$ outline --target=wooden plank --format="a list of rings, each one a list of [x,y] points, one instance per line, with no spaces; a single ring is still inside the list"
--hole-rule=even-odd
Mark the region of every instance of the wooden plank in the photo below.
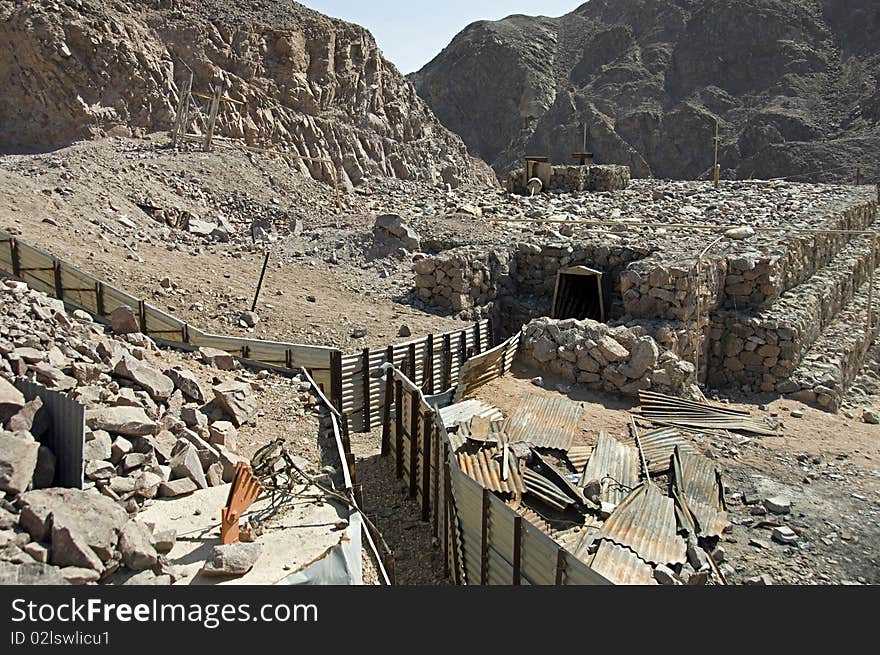
[[[417,485],[418,481],[417,462],[419,443],[419,437],[421,418],[421,413],[418,401],[418,396],[414,391],[408,394],[411,405],[409,440],[410,449],[409,468],[409,496],[414,499],[417,494]]]
[[[422,473],[421,496],[421,520],[426,523],[430,518],[431,470],[431,443],[433,434],[433,430],[429,429],[433,424],[433,416],[427,413],[422,416]]]
[[[397,479],[401,479],[403,475],[403,387],[401,379],[395,379],[395,418],[396,422],[395,429],[395,450],[396,464],[395,469]]]
[[[370,353],[369,348],[364,348],[362,356],[363,358],[362,370],[363,396],[363,406],[362,411],[364,431],[369,431],[369,427],[371,422],[371,390],[370,385],[371,381],[370,360]]]

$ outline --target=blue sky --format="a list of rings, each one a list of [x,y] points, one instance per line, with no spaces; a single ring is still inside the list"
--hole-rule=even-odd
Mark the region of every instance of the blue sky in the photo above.
[[[365,0],[299,0],[305,5],[322,13],[364,26],[372,32],[385,56],[405,74],[418,70],[440,52],[463,27],[477,20],[495,20],[514,14],[560,16],[580,6],[586,0],[545,0],[539,3],[516,0],[432,0],[392,1],[388,2]]]

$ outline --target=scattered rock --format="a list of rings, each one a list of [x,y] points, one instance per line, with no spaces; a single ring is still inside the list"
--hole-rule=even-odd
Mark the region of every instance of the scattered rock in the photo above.
[[[94,430],[103,430],[109,433],[120,434],[126,436],[138,436],[153,435],[158,432],[158,424],[150,419],[141,407],[117,406],[115,407],[99,407],[86,410],[86,425]]]
[[[213,348],[205,347],[200,347],[198,351],[202,361],[209,365],[222,370],[234,370],[237,365],[235,358],[229,353],[225,351]]]
[[[141,570],[149,568],[157,563],[158,555],[152,541],[152,536],[148,527],[141,520],[133,519],[127,522],[122,529],[119,539],[119,549],[123,563],[131,570]]]
[[[213,388],[214,395],[220,405],[230,416],[234,425],[239,427],[252,421],[256,414],[256,402],[251,385],[247,383],[236,381],[227,381]]]
[[[248,572],[254,565],[260,556],[262,549],[260,543],[250,542],[215,546],[212,551],[202,570],[203,574],[211,576],[223,576],[242,575]]]
[[[791,501],[787,498],[780,496],[769,498],[764,498],[764,507],[771,513],[779,515],[788,514],[791,510]]]
[[[137,315],[129,306],[119,306],[110,314],[111,328],[114,333],[121,335],[141,332]]]

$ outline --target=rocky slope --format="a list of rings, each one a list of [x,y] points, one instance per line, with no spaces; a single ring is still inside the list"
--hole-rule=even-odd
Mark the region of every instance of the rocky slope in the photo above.
[[[96,0],[40,0],[26,3],[0,0],[0,87],[0,152],[33,151],[57,148],[93,136],[169,129],[173,122],[179,91],[193,70],[193,91],[207,93],[211,84],[223,84],[226,94],[246,105],[223,104],[218,120],[218,134],[261,146],[281,147],[305,156],[332,159],[344,184],[357,184],[367,176],[385,176],[449,184],[492,179],[484,164],[469,157],[461,140],[443,128],[403,76],[383,58],[371,34],[363,28],[318,14],[296,3],[273,0],[248,0],[231,4],[216,1],[166,0],[101,2]],[[319,163],[300,165],[318,178],[326,174]]]
[[[513,16],[497,22],[476,22],[458,34],[447,48],[412,78],[419,92],[446,126],[460,134],[471,149],[501,173],[525,154],[542,154],[564,162],[581,142],[582,125],[588,125],[590,147],[600,163],[630,164],[634,175],[687,178],[709,175],[713,164],[713,139],[716,119],[721,133],[720,159],[726,175],[741,177],[793,176],[812,181],[853,181],[857,165],[871,182],[880,177],[880,85],[880,49],[880,6],[873,0],[746,0],[734,3],[721,0],[593,0],[560,18]]]

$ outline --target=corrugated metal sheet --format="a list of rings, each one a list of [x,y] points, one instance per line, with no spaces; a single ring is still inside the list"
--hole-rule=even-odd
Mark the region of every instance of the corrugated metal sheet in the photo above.
[[[643,483],[636,488],[614,511],[605,522],[602,528],[596,535],[596,539],[607,539],[622,546],[627,546],[637,553],[641,558],[655,565],[663,563],[671,565],[685,562],[686,552],[686,543],[677,533],[674,503],[673,499],[662,494],[653,483]]]
[[[593,451],[593,446],[572,446],[566,453],[569,462],[576,471],[583,471],[588,462]]]
[[[51,418],[51,427],[39,440],[51,450],[56,458],[56,470],[54,486],[82,489],[84,481],[84,462],[83,455],[85,436],[85,407],[61,393],[47,389],[43,385],[21,378],[15,380],[15,385],[29,402],[38,395],[43,403],[40,413],[47,413]]]
[[[575,504],[575,500],[567,493],[545,477],[531,469],[526,467],[522,472],[527,492],[551,506],[562,511]]]
[[[586,563],[595,571],[613,583],[620,585],[658,585],[653,576],[653,568],[641,559],[631,550],[607,540],[602,540],[596,553]]]
[[[463,423],[459,423],[458,434],[462,438],[476,442],[503,443],[507,442],[507,435],[503,431],[503,420],[496,420],[494,421],[487,417],[477,415],[473,417],[468,421]]]
[[[503,465],[501,459],[503,448],[495,447],[474,449],[465,447],[456,451],[455,456],[463,472],[476,481],[481,486],[493,491],[511,495],[515,500],[519,500],[525,490],[520,463],[508,448],[508,476],[506,480],[502,480],[502,469]]]
[[[503,415],[499,409],[475,399],[470,399],[438,409],[444,425],[450,427],[460,422],[465,422],[476,416],[486,417],[493,421],[498,421],[503,420]]]
[[[517,408],[506,421],[505,429],[512,442],[525,441],[535,446],[568,451],[578,429],[579,420],[582,410],[580,404],[564,398],[554,397],[546,397],[529,394],[521,398]]]
[[[518,332],[508,340],[492,349],[468,359],[462,366],[459,373],[455,396],[456,401],[470,397],[477,389],[492,380],[502,376],[509,369],[518,348],[521,334]]]
[[[602,484],[601,500],[615,504],[620,503],[639,482],[639,456],[636,448],[624,445],[603,431],[600,435],[583,475],[584,481],[599,480]]]
[[[679,446],[683,452],[694,453],[694,449],[677,428],[668,427],[643,433],[639,437],[643,453],[648,464],[648,472],[652,474],[662,473],[671,469],[671,459],[675,447]],[[636,448],[636,442],[633,437],[625,444]]]
[[[674,456],[675,460],[674,470],[675,476],[674,482],[678,493],[687,503],[697,522],[698,536],[717,537],[730,525],[723,498],[723,486],[720,473],[714,463],[702,456],[677,449]]]
[[[641,415],[653,422],[661,424],[702,429],[722,429],[747,432],[771,436],[777,433],[766,421],[753,417],[746,411],[700,403],[649,391],[639,391]]]

